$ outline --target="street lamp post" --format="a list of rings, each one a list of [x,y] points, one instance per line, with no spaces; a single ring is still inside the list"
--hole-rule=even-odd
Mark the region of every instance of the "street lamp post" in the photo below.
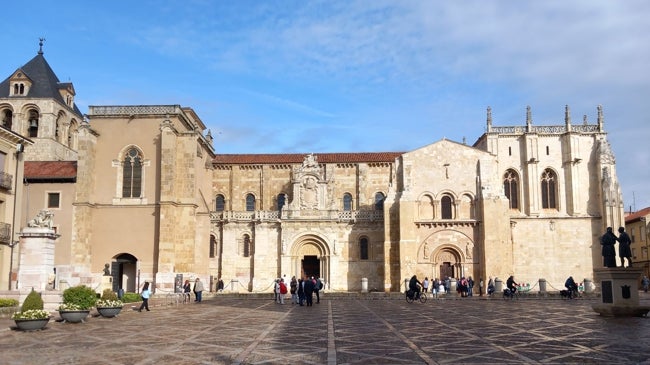
[[[645,217],[640,217],[640,222],[642,222],[643,228],[643,232],[645,239],[644,245],[645,253],[645,273],[646,275],[650,275],[649,271],[650,263],[650,255],[648,243],[648,229],[646,221],[646,217],[644,216]]]

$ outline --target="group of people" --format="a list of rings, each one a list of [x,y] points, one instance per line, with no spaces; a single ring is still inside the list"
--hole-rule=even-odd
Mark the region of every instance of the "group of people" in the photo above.
[[[291,304],[297,304],[301,306],[313,306],[314,294],[316,298],[316,304],[320,304],[320,293],[323,289],[324,285],[320,277],[308,276],[304,278],[296,278],[294,275],[289,282],[289,288],[286,287],[285,277],[276,279],[274,285],[274,292],[275,302],[279,304],[284,304],[285,295],[289,292],[291,296]]]
[[[452,278],[448,277],[443,280],[437,278],[430,280],[426,276],[422,282],[418,280],[417,275],[413,275],[409,281],[409,289],[417,294],[430,292],[435,295],[442,293],[450,294]],[[475,283],[471,276],[467,277],[462,277],[457,282],[456,290],[458,294],[464,297],[471,297],[473,294]],[[483,287],[483,280],[479,279],[480,287],[480,295],[482,295]]]
[[[616,255],[615,244],[619,242],[619,256],[621,260],[621,267],[625,266],[625,260],[627,260],[627,266],[632,268],[632,255],[630,246],[631,240],[623,227],[618,228],[619,236],[617,237],[613,232],[612,227],[607,227],[606,232],[601,238],[600,242],[602,246],[602,254],[604,261],[604,266],[610,268],[616,267]]]

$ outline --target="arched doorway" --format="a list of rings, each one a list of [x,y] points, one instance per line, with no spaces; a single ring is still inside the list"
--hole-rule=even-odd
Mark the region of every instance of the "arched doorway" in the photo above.
[[[313,235],[306,235],[297,239],[293,245],[291,254],[292,260],[291,266],[294,273],[298,273],[302,277],[311,276],[323,278],[325,282],[330,282],[329,261],[329,248],[325,241],[320,237]]]
[[[139,284],[139,275],[137,267],[137,258],[132,255],[127,253],[123,253],[115,256],[111,266],[111,275],[113,279],[113,291],[117,293],[119,289],[122,289],[126,292],[138,292]]]
[[[438,273],[440,280],[448,277],[453,278],[457,278],[461,276],[462,260],[459,252],[453,248],[449,247],[443,247],[435,253],[433,258],[434,268],[435,270],[437,264]]]

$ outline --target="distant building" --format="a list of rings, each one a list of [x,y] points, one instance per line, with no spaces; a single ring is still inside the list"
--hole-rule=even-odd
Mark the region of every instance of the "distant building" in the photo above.
[[[34,143],[25,147],[25,181],[20,222],[24,223],[42,209],[52,209],[57,233],[55,260],[57,289],[81,283],[98,287],[105,264],[109,262],[115,290],[135,291],[145,280],[154,282],[157,291],[173,291],[180,278],[200,278],[209,284],[221,278],[229,289],[258,292],[271,290],[272,280],[283,275],[322,276],[328,290],[359,291],[366,282],[370,291],[398,291],[414,273],[423,278],[471,276],[475,279],[515,275],[518,281],[533,284],[542,277],[558,288],[567,276],[591,279],[594,267],[602,267],[599,239],[606,227],[624,225],[623,204],[617,177],[615,160],[608,143],[601,107],[595,124],[573,124],[567,106],[563,124],[534,126],[529,108],[522,126],[494,126],[489,108],[486,132],[471,146],[444,139],[409,152],[216,155],[210,133],[193,109],[176,105],[136,105],[91,106],[84,116],[74,104],[75,91],[71,83],[60,83],[41,52],[0,84],[0,114],[5,117],[4,132],[27,137]],[[9,269],[5,253],[0,272],[6,286]],[[14,259],[13,271],[20,270],[20,263]]]
[[[639,267],[644,269],[644,274],[650,277],[650,261],[649,257],[650,241],[648,238],[648,234],[650,231],[650,207],[647,207],[638,211],[629,213],[625,217],[625,225],[626,231],[630,237],[632,242],[631,246],[633,266]]]

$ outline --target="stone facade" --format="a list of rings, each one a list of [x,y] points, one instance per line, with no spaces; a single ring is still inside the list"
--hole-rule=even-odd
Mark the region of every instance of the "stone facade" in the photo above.
[[[534,126],[529,108],[522,126],[493,126],[489,108],[486,131],[472,146],[444,139],[409,152],[246,155],[215,155],[210,132],[192,109],[175,105],[91,106],[83,119],[75,106],[55,102],[64,112],[59,119],[42,117],[33,148],[25,153],[31,160],[57,164],[75,162],[74,180],[63,176],[26,176],[35,194],[24,198],[25,216],[32,216],[43,207],[47,192],[60,191],[62,205],[56,210],[58,239],[55,244],[54,262],[58,284],[101,286],[104,264],[110,263],[113,287],[136,292],[144,281],[152,281],[157,291],[172,292],[180,275],[189,280],[199,277],[208,285],[220,277],[228,288],[238,291],[268,292],[275,277],[321,276],[329,291],[360,291],[364,282],[370,291],[399,291],[410,275],[433,278],[471,276],[475,279],[515,275],[517,281],[532,284],[542,277],[554,288],[562,287],[566,276],[592,279],[594,268],[602,267],[599,238],[606,227],[623,225],[623,207],[614,158],[608,144],[600,106],[597,123],[572,124],[567,106],[564,123],[548,126]],[[30,100],[8,96],[0,101],[1,111],[23,110]],[[12,113],[17,131],[30,123],[25,113]],[[61,95],[74,96],[72,86],[65,84]],[[57,124],[68,127],[66,133],[56,130]]]

